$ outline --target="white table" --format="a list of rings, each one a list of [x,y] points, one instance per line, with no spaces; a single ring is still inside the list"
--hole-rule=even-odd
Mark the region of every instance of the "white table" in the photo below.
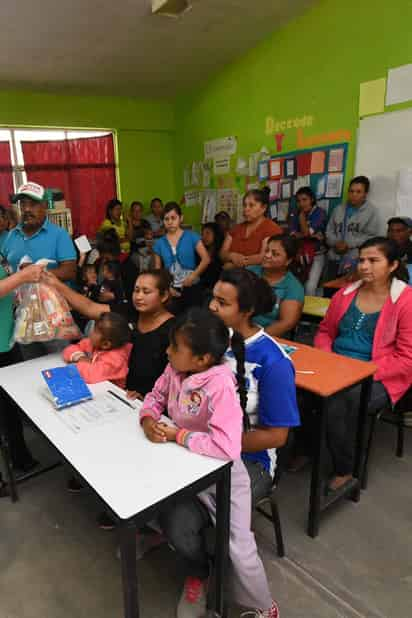
[[[56,411],[44,395],[45,384],[41,374],[41,370],[64,365],[59,355],[49,355],[0,369],[0,386],[15,402],[40,431],[105,503],[119,523],[124,599],[125,618],[139,618],[137,586],[136,529],[154,517],[158,509],[187,494],[194,495],[216,483],[217,487],[216,564],[215,616],[225,616],[223,583],[228,557],[229,514],[230,506],[230,463],[194,454],[175,444],[155,444],[146,439],[138,421],[138,412],[113,399],[118,413],[113,421],[91,427],[76,434],[59,418],[65,411]],[[94,395],[100,395],[109,390],[120,391],[110,383],[104,382],[90,387]]]

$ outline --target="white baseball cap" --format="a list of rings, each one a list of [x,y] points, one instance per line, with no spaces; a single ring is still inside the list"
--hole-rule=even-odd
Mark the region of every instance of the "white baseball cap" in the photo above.
[[[18,191],[12,198],[12,202],[15,203],[24,197],[27,197],[37,202],[42,202],[46,200],[45,190],[43,186],[33,182],[27,182],[19,187]]]

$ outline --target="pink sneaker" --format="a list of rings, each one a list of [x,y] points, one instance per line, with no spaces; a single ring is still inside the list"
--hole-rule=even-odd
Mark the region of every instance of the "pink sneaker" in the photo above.
[[[187,577],[185,581],[183,591],[177,607],[177,618],[204,618],[206,614],[207,588],[207,582],[208,581],[193,577]]]
[[[275,601],[274,600],[270,609],[264,610],[258,609],[254,610],[250,610],[241,614],[241,618],[280,618],[280,614],[279,609]]]

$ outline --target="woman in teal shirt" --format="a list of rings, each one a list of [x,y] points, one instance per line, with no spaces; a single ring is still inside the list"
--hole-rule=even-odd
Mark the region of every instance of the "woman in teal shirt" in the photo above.
[[[282,336],[295,328],[301,316],[304,302],[304,289],[302,285],[289,269],[295,260],[298,250],[298,241],[292,237],[285,235],[275,235],[269,239],[261,266],[252,266],[248,268],[268,281],[276,297],[275,303],[271,312],[263,315],[256,316],[254,320],[257,324],[264,327],[266,332],[272,336]]]
[[[35,282],[39,280],[43,267],[36,265],[31,265],[9,276],[10,269],[0,253],[0,368],[14,363],[20,360],[12,343],[12,338],[14,325],[12,292],[22,284]],[[0,405],[7,431],[11,456],[14,467],[26,472],[36,464],[31,455],[24,441],[23,429],[18,411],[9,402],[0,399]],[[0,498],[8,495],[8,487],[0,475]]]

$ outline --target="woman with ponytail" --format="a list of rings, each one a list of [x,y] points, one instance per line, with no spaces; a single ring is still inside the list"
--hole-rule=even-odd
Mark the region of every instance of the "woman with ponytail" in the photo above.
[[[262,610],[253,610],[253,616],[265,618],[279,618],[277,605],[272,599],[263,565],[258,554],[255,538],[251,530],[251,494],[249,477],[241,458],[243,412],[240,404],[234,375],[223,359],[230,342],[229,330],[219,317],[206,309],[194,309],[178,318],[171,332],[168,352],[169,364],[151,392],[145,398],[139,416],[145,435],[153,442],[164,443],[171,441],[195,453],[233,461],[231,476],[231,502],[229,550],[231,563],[231,581],[234,600],[241,605],[254,608],[264,606]],[[192,498],[184,499],[165,509],[158,517],[161,527],[169,542],[175,549],[183,567],[185,578],[184,589],[177,608],[177,618],[200,618],[205,616],[209,573],[209,558],[206,548],[204,530],[214,524],[216,513],[215,486]],[[240,400],[245,402],[244,385],[244,354],[242,337],[237,334],[233,339],[240,386]],[[160,416],[167,410],[173,425],[163,423]]]
[[[361,360],[374,362],[377,366],[369,406],[371,413],[388,404],[394,406],[412,385],[412,287],[408,286],[408,274],[400,259],[398,247],[393,241],[383,237],[375,237],[364,242],[359,249],[358,275],[360,279],[335,294],[324,319],[321,323],[314,342],[318,348]],[[356,416],[359,406],[360,386],[336,394],[328,409],[327,441],[332,461],[334,474],[328,487],[331,492],[337,490],[352,479]],[[307,425],[307,414],[303,425]]]
[[[293,364],[281,346],[260,327],[255,324],[254,316],[266,313],[273,307],[273,295],[269,283],[248,270],[234,269],[223,272],[214,288],[210,309],[218,315],[228,327],[235,331],[231,341],[231,347],[227,353],[229,363],[240,378],[240,394],[244,384],[246,388],[247,400],[246,411],[248,420],[245,425],[254,430],[244,432],[242,439],[242,457],[250,475],[253,503],[269,493],[272,484],[276,461],[276,450],[287,442],[289,428],[300,424],[296,398],[296,393]],[[244,374],[235,368],[235,357],[239,355],[239,335],[244,341]]]
[[[269,205],[269,188],[261,190],[251,190],[246,193],[243,200],[243,208],[244,222],[236,225],[229,231],[225,239],[221,252],[221,256],[226,268],[239,267],[244,267],[261,263],[268,238],[282,231],[278,225],[270,219],[266,217],[266,212]]]

